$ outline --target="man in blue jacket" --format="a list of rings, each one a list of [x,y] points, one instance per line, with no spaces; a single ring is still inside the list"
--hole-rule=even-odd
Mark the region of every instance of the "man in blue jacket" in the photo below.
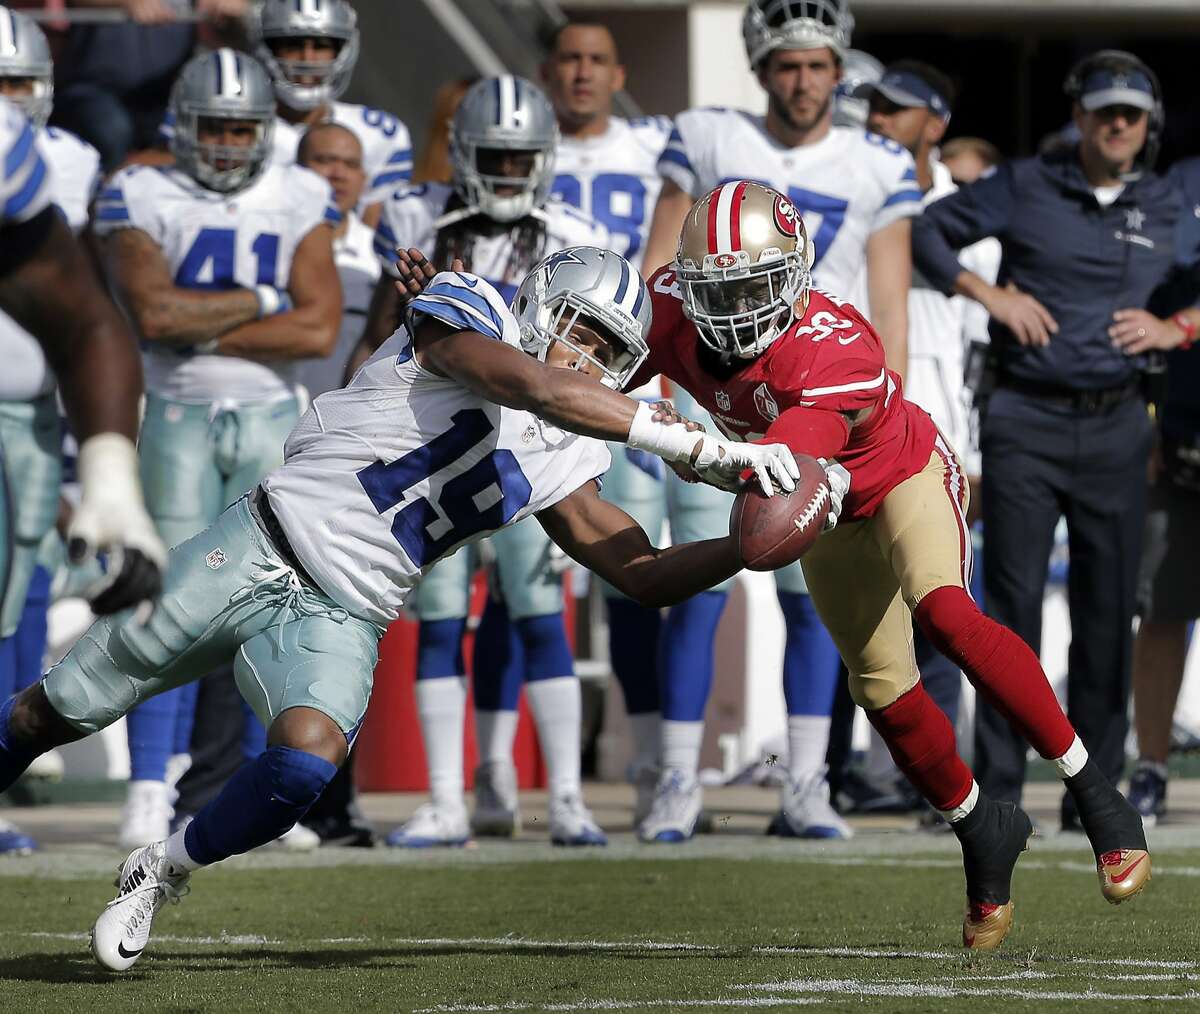
[[[1182,205],[1173,187],[1150,171],[1163,125],[1162,97],[1154,73],[1131,53],[1104,50],[1079,62],[1065,81],[1080,139],[1078,146],[1013,162],[928,208],[914,226],[914,262],[934,286],[975,299],[989,311],[998,378],[982,426],[984,573],[988,612],[1039,649],[1043,592],[1055,525],[1065,515],[1070,535],[1069,596],[1072,626],[1067,710],[1085,745],[1111,780],[1120,778],[1126,734],[1135,586],[1146,501],[1145,473],[1153,432],[1142,392],[1145,338],[1150,337],[1144,306],[1174,260],[1174,235]],[[1025,748],[996,709],[980,701],[976,725],[976,774],[983,790],[997,799],[1019,800],[1024,778]],[[955,251],[990,235],[1000,239],[1003,252],[998,285],[991,285],[960,266]],[[1062,826],[1079,829],[1069,797],[1063,799]]]

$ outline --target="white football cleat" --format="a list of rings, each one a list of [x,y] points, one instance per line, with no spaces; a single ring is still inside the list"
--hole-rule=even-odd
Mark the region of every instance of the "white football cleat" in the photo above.
[[[634,772],[631,779],[635,788],[635,802],[633,814],[633,824],[635,829],[639,828],[651,811],[660,775],[658,767],[644,766]]]
[[[475,770],[475,807],[471,819],[471,827],[475,834],[481,836],[512,837],[520,825],[517,777],[515,767],[511,762],[492,761],[481,765]]]
[[[666,768],[663,772],[656,787],[650,811],[638,828],[638,836],[642,842],[678,843],[690,840],[694,833],[701,812],[702,792],[698,779],[693,775],[679,769]]]
[[[60,753],[54,748],[37,756],[24,771],[23,777],[56,782],[62,780],[64,773],[64,762]]]
[[[120,831],[118,837],[118,846],[131,851],[168,838],[170,821],[173,811],[169,799],[169,788],[165,782],[153,780],[135,780],[128,783],[126,801],[122,810]]]
[[[549,805],[550,836],[552,844],[562,846],[607,846],[607,837],[597,824],[580,796],[574,792],[551,798]]]
[[[853,837],[853,830],[836,812],[830,804],[830,791],[824,770],[795,783],[790,778],[781,788],[781,812],[771,826],[782,836],[811,839],[848,839]]]
[[[297,823],[272,843],[273,846],[292,852],[306,852],[315,850],[321,845],[320,835],[301,824]]]
[[[165,842],[157,842],[132,852],[120,867],[115,883],[119,888],[117,897],[107,905],[92,927],[90,938],[93,955],[102,966],[114,971],[125,971],[134,964],[147,945],[154,916],[167,901],[177,903],[188,890],[189,873],[173,871],[165,856]]]
[[[387,846],[405,848],[455,847],[464,846],[470,840],[470,830],[465,806],[451,807],[430,802],[419,807],[409,820],[389,833],[384,840]]]

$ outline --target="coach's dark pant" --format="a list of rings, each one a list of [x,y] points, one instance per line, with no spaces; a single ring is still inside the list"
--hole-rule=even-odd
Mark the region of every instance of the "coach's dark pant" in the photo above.
[[[1055,527],[1061,514],[1069,527],[1068,595],[1072,629],[1068,668],[1068,716],[1091,755],[1109,778],[1116,782],[1123,767],[1132,653],[1132,621],[1146,497],[1146,469],[1153,431],[1143,400],[1134,395],[1100,412],[1084,412],[1057,402],[1001,387],[992,395],[981,431],[983,462],[984,581],[987,613],[1019,634],[1036,651],[1040,650],[1043,595]],[[1018,801],[1023,787],[1027,745],[998,712],[981,700],[977,706],[975,772],[982,789],[995,798]]]

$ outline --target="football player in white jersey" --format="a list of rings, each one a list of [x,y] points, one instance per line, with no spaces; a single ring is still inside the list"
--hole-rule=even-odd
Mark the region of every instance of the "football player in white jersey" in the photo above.
[[[650,296],[630,264],[610,251],[573,247],[538,264],[510,310],[492,286],[475,274],[444,272],[410,305],[406,325],[387,340],[347,387],[320,396],[288,438],[284,463],[201,533],[174,549],[163,604],[143,628],[128,614],[99,622],[39,684],[4,704],[0,726],[0,791],[8,787],[37,753],[104,728],[142,699],[198,677],[218,662],[234,660],[241,692],[270,728],[269,749],[239,771],[186,828],[129,854],[118,876],[119,893],[92,926],[91,945],[98,962],[114,971],[131,968],[148,943],[153,916],[168,899],[179,899],[192,871],[269,842],[301,818],[343,761],[366,710],[380,635],[429,568],[464,545],[532,515],[578,561],[647,605],[663,605],[734,573],[742,563],[733,537],[658,551],[632,519],[598,497],[599,480],[610,462],[603,439],[623,439],[678,463],[690,463],[700,477],[735,488],[741,469],[751,468],[764,488],[794,489],[799,470],[786,447],[725,442],[617,393],[647,354]]]
[[[693,109],[680,114],[659,165],[664,181],[651,228],[644,267],[647,277],[672,258],[684,217],[695,199],[729,179],[755,179],[787,195],[802,215],[815,247],[814,278],[816,286],[869,306],[891,367],[902,374],[906,363],[907,297],[911,268],[909,219],[921,209],[912,156],[895,142],[861,130],[832,125],[834,95],[854,22],[844,0],[751,0],[742,20],[747,57],[769,99],[765,117],[733,109]],[[773,831],[805,837],[845,838],[851,830],[829,806],[825,761],[839,663],[834,645],[817,617],[798,563],[775,573],[787,633],[782,673],[788,713],[789,776]],[[669,614],[662,651],[663,773],[651,820],[641,826],[648,840],[677,841],[689,837],[701,807],[696,776],[711,669],[697,674],[694,658],[705,658],[726,599],[720,592],[707,592]],[[686,539],[724,526],[729,500],[714,491],[677,485],[668,476],[669,492],[681,502],[675,512],[687,520]],[[707,422],[686,397],[676,401],[685,415]]]
[[[458,258],[510,300],[532,264],[544,255],[576,245],[609,247],[609,232],[582,212],[550,194],[557,134],[553,110],[538,88],[523,78],[507,75],[478,81],[467,91],[452,120],[450,151],[454,182],[399,189],[387,202],[377,233],[377,252],[391,270],[399,248],[433,249],[433,265],[445,270]],[[582,802],[580,779],[581,697],[564,623],[561,567],[547,534],[531,520],[498,534],[488,542],[495,555],[493,601],[476,636],[473,684],[480,763],[475,775],[475,809],[471,824],[476,834],[511,835],[519,825],[513,750],[522,677],[547,765],[551,840],[563,844],[603,844],[606,839]],[[414,603],[420,626],[416,692],[430,775],[432,801],[386,840],[392,845],[407,847],[463,843],[470,833],[465,803],[461,748],[466,694],[461,649],[469,609],[470,581],[479,561],[466,550],[440,565],[423,583]],[[367,331],[369,345],[378,344],[392,329],[397,295],[390,273],[378,284]],[[515,676],[504,678],[510,655]]]
[[[0,311],[0,345],[6,366],[0,386],[0,459],[6,480],[0,493],[0,523],[3,527],[0,571],[7,576],[0,592],[0,697],[7,697],[38,676],[18,670],[17,633],[42,537],[56,520],[61,478],[61,439],[54,370],[64,375],[63,394],[81,438],[89,435],[90,511],[105,507],[106,543],[115,534],[147,555],[139,562],[133,553],[128,560],[145,574],[125,574],[110,595],[93,600],[97,608],[122,608],[156,591],[165,553],[142,506],[132,442],[141,377],[125,326],[98,285],[81,246],[70,235],[84,226],[98,177],[98,154],[69,132],[45,127],[53,102],[53,67],[46,39],[33,20],[0,6],[0,94],[12,102],[0,101],[0,144],[6,156],[0,186],[3,209],[0,224],[0,307],[14,315]],[[102,392],[78,389],[92,379],[80,373],[96,366],[93,355],[112,357],[114,387]],[[32,852],[37,842],[0,818],[0,854]],[[77,342],[91,340],[93,354],[81,356]],[[97,490],[95,482],[109,483],[108,467],[116,477],[110,490]],[[141,587],[130,598],[129,578]],[[119,515],[127,509],[133,512],[126,522]]]
[[[980,455],[971,418],[972,393],[966,386],[966,364],[972,341],[986,334],[987,314],[980,305],[961,296],[946,296],[915,274],[908,298],[909,338],[909,364],[904,395],[927,411],[951,446],[962,449],[965,471],[977,503],[979,499]],[[949,171],[935,156],[948,126],[956,95],[952,80],[936,68],[918,61],[904,60],[890,64],[876,81],[859,84],[854,93],[856,100],[868,103],[868,128],[903,145],[915,158],[918,183],[925,206],[957,190]],[[959,669],[936,649],[918,628],[914,630],[914,649],[918,667],[929,694],[954,725],[957,719],[962,677]],[[873,729],[866,774],[869,785],[887,793],[901,777],[883,741]],[[995,283],[1001,256],[999,241],[991,237],[960,251],[960,260],[990,283]]]
[[[556,114],[561,136],[556,158],[553,192],[596,217],[611,230],[613,247],[640,269],[650,220],[662,181],[656,166],[672,127],[668,117],[651,117],[629,120],[613,114],[614,98],[625,86],[625,74],[611,30],[598,21],[579,14],[557,31],[541,73]],[[637,789],[634,820],[638,824],[648,810],[658,778],[660,712],[656,660],[661,624],[660,610],[644,608],[601,581],[608,616],[610,660],[630,718],[635,752],[629,774]],[[613,462],[601,494],[636,519],[648,533],[661,532],[667,506],[663,464],[656,457],[613,445]],[[663,397],[658,378],[630,395],[651,402]]]
[[[112,279],[143,340],[147,394],[138,450],[148,507],[166,544],[177,545],[201,530],[281,460],[283,441],[302,410],[296,394],[295,360],[331,353],[340,319],[340,287],[332,253],[332,233],[341,218],[328,183],[308,169],[269,161],[275,102],[267,73],[253,58],[225,48],[190,60],[177,78],[170,101],[176,127],[172,140],[175,168],[130,166],[115,175],[98,200],[94,228],[103,241]],[[175,725],[187,696],[162,696],[129,717],[131,783],[120,836],[129,847],[162,837],[169,814],[165,768],[176,744]]]
[[[360,207],[371,226],[377,222],[378,206],[397,185],[412,178],[412,142],[406,125],[393,115],[382,110],[336,101],[349,85],[359,51],[359,33],[356,13],[346,0],[265,0],[253,15],[251,25],[255,54],[268,70],[274,83],[279,117],[274,134],[274,157],[285,165],[295,160],[304,128],[326,120],[342,124],[356,134],[363,145],[363,165],[368,179]]]

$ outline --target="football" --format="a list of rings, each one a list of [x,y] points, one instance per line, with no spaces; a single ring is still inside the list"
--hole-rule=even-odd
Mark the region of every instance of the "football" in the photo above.
[[[830,491],[825,470],[815,458],[797,454],[796,460],[800,473],[795,490],[789,494],[779,493],[767,498],[756,486],[737,495],[730,517],[730,534],[736,536],[743,565],[749,570],[770,571],[794,562],[810,549],[821,532],[830,509]]]

